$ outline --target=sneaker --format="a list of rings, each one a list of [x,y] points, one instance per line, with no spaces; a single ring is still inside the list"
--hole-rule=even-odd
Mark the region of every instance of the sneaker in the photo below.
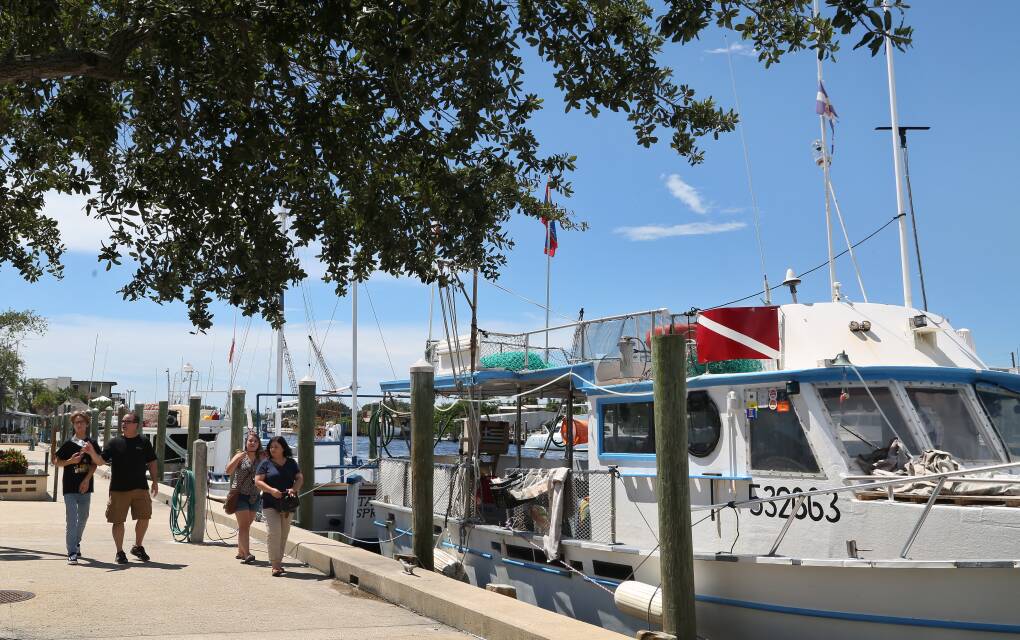
[[[117,564],[127,564],[128,560],[126,554],[122,550],[117,552],[116,556],[116,560]]]
[[[147,562],[151,559],[145,551],[143,546],[138,545],[131,547],[130,553],[137,558],[144,562]]]
[[[78,554],[72,553],[67,556],[67,563],[70,565],[77,565],[78,563]]]

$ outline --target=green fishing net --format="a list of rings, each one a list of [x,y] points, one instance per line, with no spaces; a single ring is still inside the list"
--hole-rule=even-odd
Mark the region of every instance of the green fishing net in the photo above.
[[[480,360],[482,366],[486,368],[495,368],[513,371],[518,371],[526,369],[531,370],[539,370],[548,368],[549,366],[536,352],[528,352],[527,356],[527,366],[525,366],[524,352],[520,351],[507,351],[483,356]]]

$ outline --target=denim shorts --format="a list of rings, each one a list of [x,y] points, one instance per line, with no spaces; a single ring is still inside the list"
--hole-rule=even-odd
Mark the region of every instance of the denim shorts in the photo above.
[[[242,494],[239,494],[236,509],[236,511],[257,511],[261,500],[259,496],[250,496]]]

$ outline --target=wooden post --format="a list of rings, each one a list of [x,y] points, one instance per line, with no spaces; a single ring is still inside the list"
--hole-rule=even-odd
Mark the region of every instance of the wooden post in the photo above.
[[[316,385],[315,380],[307,376],[299,382],[298,389],[299,400],[298,411],[299,432],[298,437],[298,463],[304,479],[302,488],[302,492],[309,492],[300,498],[298,517],[300,526],[305,529],[312,530],[314,525],[314,496],[310,489],[315,486],[314,453],[316,406]]]
[[[58,424],[62,424],[64,418],[64,414],[60,414],[58,422],[54,423],[51,429],[51,449],[50,453],[51,457],[54,457],[57,450],[58,439],[60,435],[59,433]],[[53,467],[53,490],[52,501],[57,502],[58,485],[60,472],[60,468],[54,464]]]
[[[567,409],[566,418],[566,433],[565,437],[566,455],[566,464],[567,468],[573,470],[574,454],[573,400],[574,388],[573,378],[571,376],[568,383]]]
[[[433,457],[433,427],[435,394],[434,389],[434,367],[427,362],[419,361],[410,368],[411,404],[411,447],[413,552],[422,568],[430,571],[434,569],[433,540],[434,515],[433,510],[434,494],[433,479],[434,470]]]
[[[127,411],[126,405],[122,404],[118,408],[118,424],[116,432],[116,435],[119,436],[123,435],[123,418]]]
[[[105,411],[104,427],[103,434],[103,446],[105,447],[109,442],[111,438],[111,434],[113,410],[112,407],[108,407]]]
[[[158,414],[155,447],[157,458],[157,472],[159,476],[159,482],[163,481],[165,469],[166,432],[168,415],[168,401],[163,400],[158,402]]]
[[[190,396],[189,401],[187,447],[190,458],[194,450],[193,448],[195,441],[199,439],[199,427],[201,407],[201,396],[195,395]],[[196,468],[193,463],[193,460],[188,460],[188,468],[194,472]]]
[[[98,439],[98,428],[99,424],[98,415],[98,409],[89,409],[89,422],[88,437],[94,441]]]
[[[236,387],[231,393],[231,456],[235,452],[243,449],[245,438],[244,434],[245,420],[245,390]]]
[[[681,334],[653,336],[654,415],[661,578],[663,630],[682,640],[696,640],[696,624],[689,485],[685,339]]]
[[[207,465],[208,445],[205,441],[198,439],[193,444],[190,456],[194,464],[193,471],[194,477],[195,503],[193,528],[189,539],[190,543],[202,543],[204,539],[208,485],[208,469]]]
[[[143,437],[144,433],[144,403],[136,403],[134,406],[134,412],[138,421],[138,435]]]
[[[519,395],[516,400],[516,424],[514,433],[514,437],[516,444],[516,450],[517,468],[521,468],[522,464],[522,432],[525,439],[527,434],[522,428],[522,399]],[[517,392],[520,393],[520,387],[518,384]]]

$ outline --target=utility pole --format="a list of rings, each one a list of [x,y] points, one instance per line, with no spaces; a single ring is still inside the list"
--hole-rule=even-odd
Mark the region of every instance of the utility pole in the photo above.
[[[652,346],[654,385],[654,419],[657,477],[657,489],[662,598],[663,630],[681,640],[696,640],[696,626],[689,483],[686,383],[686,341],[681,333],[653,336]]]

